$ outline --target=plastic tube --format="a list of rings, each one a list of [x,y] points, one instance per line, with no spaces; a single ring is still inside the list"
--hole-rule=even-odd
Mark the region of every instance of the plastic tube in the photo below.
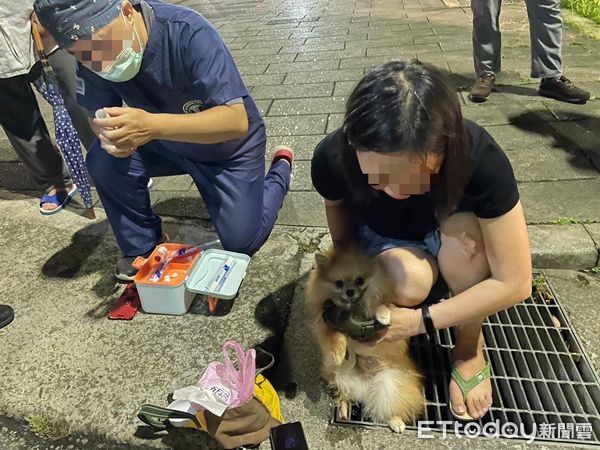
[[[209,288],[212,293],[216,293],[220,291],[226,280],[231,272],[232,269],[235,264],[235,261],[230,255],[224,262],[214,279]]]
[[[190,256],[213,245],[220,243],[220,239],[218,239],[205,243],[185,248],[182,248],[165,257],[163,262],[156,270],[150,278],[150,282],[158,282],[164,273],[171,261],[175,258],[186,256]],[[160,254],[162,248],[166,249],[164,246],[158,250]]]
[[[154,257],[154,261],[158,263],[164,262],[166,259],[168,255],[168,249],[164,246],[160,246],[157,250],[157,251]]]

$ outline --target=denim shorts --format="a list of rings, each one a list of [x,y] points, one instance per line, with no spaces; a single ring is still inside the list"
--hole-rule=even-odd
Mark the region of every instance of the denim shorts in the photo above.
[[[441,244],[440,229],[438,228],[426,234],[422,241],[416,240],[397,239],[381,236],[365,224],[361,223],[357,227],[357,235],[360,245],[369,256],[374,256],[386,250],[405,247],[416,248],[426,251],[437,259]]]

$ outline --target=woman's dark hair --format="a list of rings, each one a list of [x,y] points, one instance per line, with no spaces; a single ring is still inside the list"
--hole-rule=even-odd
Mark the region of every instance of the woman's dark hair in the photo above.
[[[471,173],[471,164],[469,142],[456,93],[446,82],[440,72],[431,66],[417,62],[391,61],[368,72],[357,85],[348,99],[342,133],[342,145],[340,161],[350,194],[358,204],[364,204],[374,197],[381,194],[368,185],[367,178],[361,171],[355,151],[367,150],[385,153],[408,150],[424,161],[428,153],[443,155],[444,159],[437,186],[432,186],[432,193],[435,197],[437,219],[440,223],[454,211],[462,195]]]

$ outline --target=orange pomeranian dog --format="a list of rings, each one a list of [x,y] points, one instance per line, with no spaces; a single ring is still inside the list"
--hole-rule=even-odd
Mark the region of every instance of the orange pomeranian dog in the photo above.
[[[354,250],[341,254],[329,250],[326,254],[316,253],[316,268],[311,272],[307,285],[307,305],[322,354],[322,375],[336,393],[341,419],[348,419],[349,402],[361,402],[365,415],[376,422],[385,423],[395,432],[403,432],[407,423],[413,423],[423,412],[424,402],[422,378],[409,354],[408,341],[400,339],[371,346],[350,337],[348,333],[334,329],[323,318],[324,309],[333,306],[338,310],[359,318],[376,320],[383,326],[389,325],[391,312],[387,305],[393,304],[395,289],[381,261],[366,256]]]

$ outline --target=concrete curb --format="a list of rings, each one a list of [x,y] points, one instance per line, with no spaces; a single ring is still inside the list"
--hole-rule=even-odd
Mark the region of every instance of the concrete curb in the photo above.
[[[600,250],[600,224],[546,225],[528,225],[533,267],[540,269],[568,269],[579,270],[590,269],[600,264],[599,258]],[[311,227],[315,232],[320,231],[326,235],[320,246],[321,250],[325,250],[331,241],[326,228],[322,227]],[[282,228],[295,228],[286,226]]]
[[[598,263],[599,253],[593,238],[584,225],[580,224],[572,224],[568,225],[528,225],[533,266],[542,269],[572,269],[577,270],[594,268]]]

